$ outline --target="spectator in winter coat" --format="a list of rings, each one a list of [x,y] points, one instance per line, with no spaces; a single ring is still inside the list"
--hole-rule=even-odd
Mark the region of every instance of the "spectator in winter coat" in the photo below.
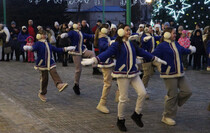
[[[178,41],[182,34],[183,29],[184,31],[183,26],[180,25],[178,28],[178,32],[176,37],[176,41]]]
[[[29,35],[33,37],[34,39],[36,36],[36,29],[33,25],[33,20],[28,20],[28,31]]]
[[[20,56],[21,54],[23,58],[23,62],[24,60],[26,63],[27,59],[25,57],[24,51],[22,49],[25,44],[26,44],[26,40],[28,36],[29,38],[29,34],[27,30],[26,26],[22,26],[22,29],[18,36],[18,43],[20,51]]]
[[[117,36],[117,26],[115,24],[111,24],[111,26],[110,31],[111,29],[110,33],[110,37],[113,41],[114,38],[115,40]]]
[[[98,28],[102,25],[102,21],[100,20],[98,20],[96,24],[92,29],[92,33],[95,34],[95,32],[97,29]]]
[[[60,38],[59,41],[59,45],[58,46],[59,48],[63,48],[69,46],[70,46],[70,44],[71,42],[69,38]],[[62,60],[62,65],[65,66],[67,66],[68,57],[68,53],[66,52],[61,53],[63,54],[58,53],[59,59],[61,62]],[[63,33],[67,33],[68,31],[68,27],[67,23],[63,23],[65,24],[62,24],[60,31],[60,35]]]
[[[145,27],[144,24],[140,24],[138,30],[135,32],[137,33],[141,36],[143,34],[144,28]]]
[[[182,34],[178,41],[180,45],[184,47],[185,48],[189,48],[191,42],[190,41],[188,37],[187,38],[187,33],[185,29],[184,31],[183,29]],[[188,55],[184,55],[183,54],[182,59],[184,65],[184,69],[186,70],[188,66],[188,59],[187,61]]]
[[[87,26],[87,24],[86,20],[82,20],[81,25],[81,32],[88,34],[91,34],[90,28]],[[84,43],[86,46],[88,50],[92,50],[92,44],[89,39],[84,39]]]
[[[200,70],[201,68],[201,56],[205,54],[204,48],[204,44],[202,38],[202,33],[200,29],[197,29],[195,32],[195,33],[192,39],[191,40],[191,45],[195,46],[196,48],[196,53],[194,55],[194,60],[193,69],[196,70],[194,69]]]
[[[19,53],[18,44],[17,43],[17,39],[19,32],[20,32],[18,27],[16,26],[16,22],[14,21],[11,22],[11,27],[9,27],[9,29],[11,37],[11,45],[12,51],[11,56],[11,60],[13,60],[13,51],[15,51],[16,61],[18,61]]]
[[[157,36],[161,36],[162,33],[161,30],[160,24],[155,24],[155,31],[154,35]]]
[[[0,41],[2,39],[3,40],[2,53],[2,57],[1,61],[4,61],[5,52],[4,51],[5,47],[9,45],[10,37],[10,33],[7,27],[5,26],[1,23],[0,24]],[[5,61],[9,61],[9,54],[7,54],[7,60]]]

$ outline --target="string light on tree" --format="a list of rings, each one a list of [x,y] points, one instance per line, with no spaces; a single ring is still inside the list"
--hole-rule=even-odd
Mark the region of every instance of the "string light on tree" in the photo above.
[[[158,7],[154,9],[154,12],[159,12],[162,7],[163,9],[162,0],[158,0],[156,4],[157,6]]]
[[[205,0],[204,3],[204,4],[208,4],[210,1],[210,0]]]
[[[164,7],[169,10],[170,10],[170,13],[168,14],[173,15],[173,17],[177,22],[179,15],[182,14],[180,13],[185,14],[185,11],[184,10],[191,7],[191,5],[190,4],[186,4],[185,1],[186,0],[171,0],[171,3],[173,3],[166,6]]]

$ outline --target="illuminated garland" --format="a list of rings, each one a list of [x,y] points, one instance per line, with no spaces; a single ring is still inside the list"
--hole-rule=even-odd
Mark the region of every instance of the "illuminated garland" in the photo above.
[[[180,17],[180,13],[185,14],[185,11],[184,10],[192,6],[190,4],[186,4],[185,1],[186,0],[171,0],[172,4],[170,4],[164,7],[169,10],[170,10],[169,14],[172,15],[173,15],[174,18],[177,22],[179,15]],[[176,9],[180,6],[177,4],[181,4],[182,5],[181,9]]]
[[[153,12],[159,12],[162,7],[163,9],[162,0],[158,0],[157,4],[156,2],[157,8],[153,10],[155,11]]]
[[[205,0],[204,3],[204,4],[208,4],[210,1],[210,0]]]
[[[63,1],[65,1],[69,4],[79,3],[80,1],[80,3],[84,1],[86,3],[90,2],[88,1],[90,0],[53,0],[55,4],[62,4]],[[31,3],[34,1],[35,4],[39,4],[37,3],[41,2],[41,0],[29,0],[30,4]],[[95,3],[100,3],[100,1],[99,0],[95,0]],[[47,3],[51,1],[52,0],[46,0]]]

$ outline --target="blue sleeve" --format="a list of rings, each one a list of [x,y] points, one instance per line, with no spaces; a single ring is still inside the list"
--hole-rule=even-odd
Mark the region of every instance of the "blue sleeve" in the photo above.
[[[82,33],[83,34],[83,38],[86,39],[94,39],[94,34],[90,34]]]
[[[99,43],[98,41],[100,51],[105,51],[108,47],[108,41],[103,40],[99,40]]]
[[[163,57],[163,51],[161,50],[165,49],[161,47],[162,45],[163,44],[159,44],[155,49],[153,53],[152,54],[162,59]]]
[[[73,32],[71,31],[68,32],[68,36],[69,38],[73,37]]]
[[[117,55],[116,54],[118,50],[118,43],[114,43],[109,47],[108,48],[108,49],[97,56],[97,58],[99,61],[100,62],[104,62],[110,57],[113,55]]]
[[[137,56],[143,57],[145,60],[149,61],[153,61],[154,59],[154,55],[153,55],[150,53],[145,51],[144,49],[136,47],[138,48],[136,50],[137,54],[136,52]]]
[[[154,36],[155,41],[160,41],[161,37],[162,36]]]
[[[49,43],[48,42],[49,46],[53,49],[51,50],[58,53],[63,53],[64,52],[64,48],[58,48],[54,46]]]
[[[180,47],[182,55],[184,55],[191,54],[191,50],[188,49],[183,47],[179,44],[177,42],[179,49]]]
[[[35,42],[35,44],[31,47],[33,48],[32,51],[38,51],[39,47],[39,42]]]

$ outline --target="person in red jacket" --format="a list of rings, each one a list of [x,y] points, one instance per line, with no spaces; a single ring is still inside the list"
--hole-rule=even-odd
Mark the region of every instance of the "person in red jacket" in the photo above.
[[[33,20],[28,20],[28,31],[29,35],[33,37],[34,38],[36,38],[36,34],[35,29],[33,25]]]

